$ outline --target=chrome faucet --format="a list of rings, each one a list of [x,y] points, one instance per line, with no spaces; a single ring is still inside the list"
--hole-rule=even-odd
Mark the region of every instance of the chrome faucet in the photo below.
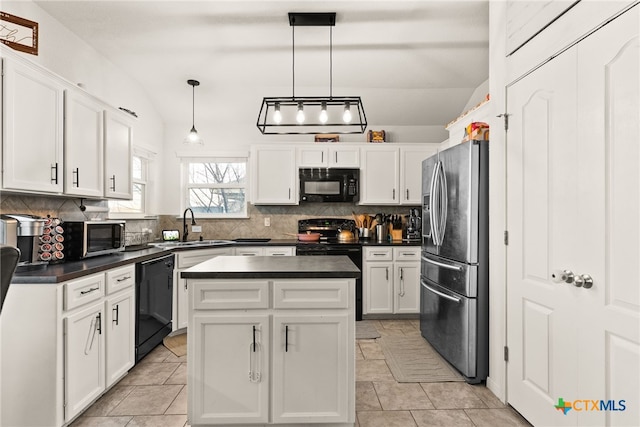
[[[187,241],[188,231],[188,226],[186,222],[186,216],[187,212],[191,212],[191,225],[196,225],[194,214],[191,208],[186,208],[184,212],[183,213],[183,234],[182,241],[185,242]]]

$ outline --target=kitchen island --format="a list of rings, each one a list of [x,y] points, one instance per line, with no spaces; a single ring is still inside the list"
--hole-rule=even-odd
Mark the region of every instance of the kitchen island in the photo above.
[[[188,419],[191,426],[226,425],[233,424],[275,426],[303,425],[345,427],[355,425],[355,279],[361,276],[359,269],[345,256],[301,257],[259,257],[219,256],[187,269],[180,274],[187,282],[189,303],[187,368],[188,406]]]

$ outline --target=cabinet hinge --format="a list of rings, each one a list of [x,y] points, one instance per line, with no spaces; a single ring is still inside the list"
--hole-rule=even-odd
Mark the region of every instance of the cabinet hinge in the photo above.
[[[499,118],[502,117],[504,121],[504,127],[505,131],[508,131],[509,125],[509,118],[510,114],[506,113],[505,113],[495,116]]]
[[[504,232],[504,245],[508,245],[509,243],[509,233],[506,229]]]
[[[504,361],[508,361],[509,359],[509,351],[508,346],[504,346]]]

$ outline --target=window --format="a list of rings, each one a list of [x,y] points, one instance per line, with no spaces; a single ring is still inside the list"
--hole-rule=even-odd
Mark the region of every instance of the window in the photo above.
[[[186,207],[190,207],[198,217],[210,217],[243,218],[247,217],[247,196],[248,192],[247,157],[216,157],[214,158],[193,158],[183,159],[183,177],[185,184],[185,193],[183,197]]]
[[[142,157],[135,154],[132,159],[132,187],[133,200],[113,200],[109,201],[110,214],[125,214],[144,215],[146,212],[147,178],[148,168],[148,159]]]

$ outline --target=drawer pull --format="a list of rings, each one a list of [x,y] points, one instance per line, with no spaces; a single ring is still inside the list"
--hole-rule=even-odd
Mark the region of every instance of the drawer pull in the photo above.
[[[447,295],[432,288],[428,286],[423,282],[422,281],[422,286],[429,291],[441,297],[454,302],[456,303],[460,303],[461,299]]]
[[[400,254],[403,256],[414,256],[417,254],[415,253],[409,253],[405,252]]]
[[[387,256],[387,253],[373,253],[373,256]]]
[[[94,287],[96,288],[91,288],[87,290],[83,291],[80,292],[81,295],[83,295],[93,292],[100,289],[98,288],[100,287]]]
[[[131,276],[127,276],[117,279],[117,282],[120,282],[125,281],[131,279]]]
[[[454,265],[447,264],[432,260],[422,256],[422,260],[428,263],[444,268],[457,271],[462,271],[462,267]]]

